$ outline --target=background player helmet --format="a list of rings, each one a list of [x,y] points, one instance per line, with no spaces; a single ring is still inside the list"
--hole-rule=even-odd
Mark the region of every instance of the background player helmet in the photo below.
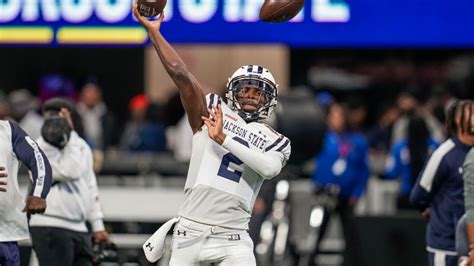
[[[273,76],[269,70],[263,67],[256,65],[247,65],[241,67],[235,71],[228,81],[227,86],[228,91],[226,92],[227,103],[230,108],[238,113],[245,121],[249,122],[261,120],[265,119],[270,116],[277,103],[277,87],[278,87]],[[260,89],[265,97],[265,101],[257,110],[250,112],[243,110],[237,100],[238,92],[242,89],[249,86],[256,87]]]

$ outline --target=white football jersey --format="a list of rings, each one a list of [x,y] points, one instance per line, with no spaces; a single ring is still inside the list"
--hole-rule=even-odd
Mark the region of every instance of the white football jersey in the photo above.
[[[7,192],[0,192],[0,242],[7,242],[28,239],[29,235],[27,219],[27,214],[22,210],[25,206],[25,196],[20,190],[18,179],[18,172],[21,162],[30,170],[32,178],[32,186],[28,191],[28,195],[32,195],[38,197],[46,197],[50,189],[52,172],[47,158],[37,144],[16,124],[4,120],[0,120],[0,166],[5,167],[8,176],[2,179],[7,182],[6,188]]]
[[[180,210],[180,215],[188,219],[207,224],[239,229],[248,229],[248,224],[254,203],[264,179],[252,169],[245,165],[242,161],[209,137],[207,126],[204,125],[200,131],[194,134],[192,152],[185,188],[185,200]],[[282,152],[284,160],[283,165],[285,165],[291,153],[291,147],[289,139],[275,131],[265,124],[256,122],[247,123],[235,112],[230,109],[225,103],[221,105],[223,116],[223,130],[225,134],[251,149],[263,153],[273,151]],[[208,107],[214,107],[221,102],[221,98],[215,94],[207,94],[206,99]]]

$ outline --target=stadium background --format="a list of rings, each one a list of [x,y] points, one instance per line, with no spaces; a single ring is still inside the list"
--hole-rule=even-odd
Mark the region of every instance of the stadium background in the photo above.
[[[312,140],[295,140],[292,163],[281,177],[291,179],[293,193],[311,193],[304,190],[311,172],[310,158],[317,152],[322,138],[324,114],[316,112],[313,117],[304,115],[308,109],[324,110],[324,104],[332,98],[365,110],[366,116],[359,128],[367,134],[377,123],[382,111],[387,104],[393,104],[401,91],[409,91],[419,100],[419,104],[441,117],[438,112],[450,97],[474,98],[474,37],[472,33],[474,2],[466,0],[449,3],[440,0],[432,1],[351,1],[307,0],[304,10],[291,23],[269,24],[258,21],[259,0],[223,0],[219,1],[169,0],[163,33],[175,46],[191,70],[209,91],[224,92],[227,78],[238,65],[260,64],[270,68],[279,82],[283,109],[277,112],[276,126],[286,134],[297,136],[316,131]],[[82,85],[92,81],[100,86],[105,104],[115,119],[116,126],[111,146],[96,149],[98,179],[107,226],[121,249],[119,256],[120,262],[146,264],[138,246],[161,223],[176,214],[182,195],[186,165],[175,149],[176,134],[168,133],[167,148],[160,152],[132,152],[118,144],[129,117],[130,98],[143,92],[157,107],[156,119],[164,128],[172,130],[183,114],[176,97],[176,91],[146,38],[146,33],[130,15],[131,0],[55,1],[0,0],[0,118],[12,115],[15,110],[13,94],[24,88],[36,97],[34,101],[20,93],[28,101],[39,103],[52,95],[68,96],[78,102]],[[416,212],[402,213],[396,211],[397,182],[382,179],[384,162],[379,153],[371,153],[371,177],[364,196],[357,208],[359,233],[364,241],[363,256],[366,265],[385,265],[390,260],[395,265],[421,265],[424,261],[424,222]],[[337,220],[332,226],[320,260],[321,264],[339,265],[344,246]],[[298,221],[303,220],[295,211],[293,235],[298,235]],[[303,202],[293,202],[303,213],[307,208]],[[23,252],[29,261],[28,243],[24,243]]]

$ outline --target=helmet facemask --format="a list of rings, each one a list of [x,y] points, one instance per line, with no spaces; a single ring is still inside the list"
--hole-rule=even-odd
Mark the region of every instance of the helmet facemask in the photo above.
[[[247,122],[253,122],[265,119],[270,116],[277,103],[277,90],[276,86],[273,82],[258,75],[241,75],[243,76],[238,76],[231,79],[228,84],[228,91],[226,95],[227,103],[232,110],[237,111],[239,115]],[[250,88],[255,88],[261,91],[258,101],[258,105],[256,111],[247,111],[242,108],[239,102],[239,94],[241,91]]]

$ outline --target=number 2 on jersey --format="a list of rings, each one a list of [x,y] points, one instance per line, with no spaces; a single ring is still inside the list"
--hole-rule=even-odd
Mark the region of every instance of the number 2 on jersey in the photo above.
[[[243,162],[234,155],[233,154],[229,152],[222,157],[222,159],[217,175],[238,183],[240,180],[242,174],[243,173],[230,166],[231,161],[234,164],[239,166],[243,164]],[[236,137],[234,137],[235,140],[247,147],[249,147],[249,144],[244,140],[240,138]]]

